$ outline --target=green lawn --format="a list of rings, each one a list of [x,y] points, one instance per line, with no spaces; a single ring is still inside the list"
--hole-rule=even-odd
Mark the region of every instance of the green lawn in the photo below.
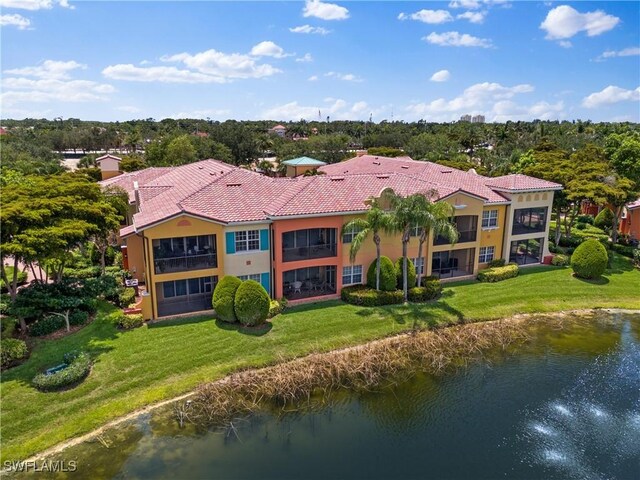
[[[187,319],[159,323],[128,332],[117,331],[111,318],[116,309],[104,303],[94,323],[70,336],[56,341],[39,341],[28,362],[2,374],[1,432],[3,460],[24,458],[79,434],[85,433],[145,405],[185,393],[202,382],[214,380],[240,368],[260,366],[283,359],[365,342],[411,328],[413,324],[432,325],[459,320],[484,320],[505,317],[518,313],[604,307],[640,309],[640,271],[634,270],[626,259],[617,256],[613,269],[597,283],[574,279],[569,268],[535,267],[523,269],[519,277],[495,284],[464,282],[447,285],[441,299],[433,303],[375,308],[356,307],[333,301],[292,308],[273,320],[271,329],[261,334],[251,334],[208,318]],[[60,363],[63,353],[73,349],[88,350],[96,360],[89,378],[76,388],[59,393],[40,393],[30,386],[31,377],[45,368]]]

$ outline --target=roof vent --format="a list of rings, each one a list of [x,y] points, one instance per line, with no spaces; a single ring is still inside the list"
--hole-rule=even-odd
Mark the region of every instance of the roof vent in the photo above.
[[[452,173],[452,170],[441,170],[440,173]]]
[[[344,177],[331,177],[330,180],[333,181],[340,181],[344,180]]]
[[[199,166],[198,169],[201,170],[205,167],[202,166]]]
[[[217,174],[215,172],[211,172],[209,173],[211,176],[215,176]]]
[[[376,178],[381,179],[388,179],[389,177],[389,175],[377,175]]]
[[[226,185],[229,187],[235,187],[240,186],[243,184],[239,183],[227,183]]]
[[[405,165],[402,165],[401,168],[404,169],[409,169],[409,166]]]
[[[374,160],[373,164],[376,165],[381,165],[381,163],[379,162],[375,162]]]

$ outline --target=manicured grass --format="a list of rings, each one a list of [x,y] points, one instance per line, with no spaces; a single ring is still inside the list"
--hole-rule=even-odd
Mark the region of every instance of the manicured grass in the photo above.
[[[220,378],[237,369],[259,366],[317,351],[324,351],[361,343],[410,329],[414,324],[432,326],[461,320],[476,321],[506,317],[514,314],[602,307],[640,309],[640,271],[633,269],[627,259],[617,256],[613,268],[600,281],[590,282],[573,278],[570,268],[534,267],[523,269],[518,277],[495,284],[485,284],[472,281],[446,285],[441,299],[431,303],[373,308],[358,307],[334,301],[296,307],[273,319],[270,330],[250,331],[219,323],[208,317],[163,322],[126,332],[117,331],[113,323],[114,307],[103,304],[95,321],[78,332],[60,340],[39,341],[27,363],[3,373],[1,415],[2,460],[21,459],[72,437],[89,431],[145,405],[185,393],[201,383]],[[40,393],[29,384],[33,376],[47,367],[59,364],[64,352],[75,349],[87,350],[96,360],[88,379],[74,389],[53,393]]]

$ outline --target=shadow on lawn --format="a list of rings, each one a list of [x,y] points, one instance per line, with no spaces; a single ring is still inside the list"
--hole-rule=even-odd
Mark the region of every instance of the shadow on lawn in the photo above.
[[[270,321],[264,324],[259,326],[253,327],[244,326],[238,323],[230,323],[224,322],[218,319],[216,322],[217,327],[223,330],[232,331],[236,331],[242,334],[253,336],[262,336],[269,332],[273,327]]]
[[[179,326],[199,323],[207,321],[215,320],[213,312],[211,314],[203,315],[199,315],[179,317],[171,318],[164,320],[160,320],[152,322],[147,324],[147,328],[151,329],[169,327]]]

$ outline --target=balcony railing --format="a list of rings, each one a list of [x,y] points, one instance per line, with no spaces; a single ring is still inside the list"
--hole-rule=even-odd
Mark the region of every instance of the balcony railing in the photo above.
[[[459,231],[459,237],[457,243],[475,242],[477,238],[477,229],[472,229],[474,230]],[[444,237],[438,236],[434,241],[434,245],[445,245],[452,243]]]
[[[283,261],[286,262],[304,260],[337,256],[337,244],[321,244],[307,247],[283,248]]]
[[[216,253],[211,253],[209,254],[189,255],[185,256],[154,259],[155,274],[169,273],[202,269],[217,268],[217,257]]]

